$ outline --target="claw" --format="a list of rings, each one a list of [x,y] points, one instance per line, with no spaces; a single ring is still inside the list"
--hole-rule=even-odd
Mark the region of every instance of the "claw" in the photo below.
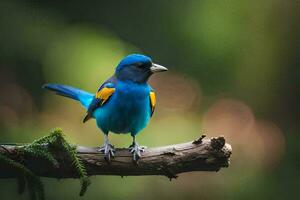
[[[112,157],[113,159],[115,151],[115,150],[113,145],[110,144],[107,138],[106,139],[104,145],[98,149],[98,151],[104,153],[104,157],[107,162],[110,163]]]
[[[147,147],[143,146],[140,146],[137,142],[133,142],[131,146],[130,144],[129,150],[132,155],[133,153],[133,161],[136,162],[138,161],[141,156],[141,153],[144,152]]]
[[[108,143],[106,143],[101,147],[100,147],[98,151],[104,153],[104,157],[107,162],[110,162],[111,160],[112,157],[113,159],[115,151],[114,146]]]

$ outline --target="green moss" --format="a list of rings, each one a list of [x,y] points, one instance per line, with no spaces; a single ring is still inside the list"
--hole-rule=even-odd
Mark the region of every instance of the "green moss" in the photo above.
[[[76,146],[69,144],[65,139],[63,133],[61,129],[55,128],[50,134],[32,142],[31,144],[23,146],[25,147],[18,151],[21,156],[31,156],[41,158],[46,160],[54,166],[52,167],[59,167],[59,161],[55,157],[54,151],[59,151],[65,153],[63,159],[65,160],[60,160],[60,162],[71,163],[78,176],[80,180],[81,185],[81,189],[79,195],[83,196],[87,189],[90,184],[85,168],[81,160],[77,157],[76,150]],[[5,156],[0,154],[0,162],[4,163],[16,170],[19,175],[18,180],[19,189],[19,193],[23,193],[26,186],[29,192],[30,198],[33,200],[44,200],[44,190],[43,185],[38,176],[37,176],[29,169],[24,165],[13,160]]]
[[[0,162],[6,164],[17,172],[19,176],[18,181],[19,188],[19,192],[23,194],[25,187],[26,183],[30,196],[32,200],[37,200],[35,199],[43,200],[44,198],[44,190],[43,185],[41,181],[38,176],[37,176],[29,169],[22,164],[15,161],[1,154],[0,155]]]

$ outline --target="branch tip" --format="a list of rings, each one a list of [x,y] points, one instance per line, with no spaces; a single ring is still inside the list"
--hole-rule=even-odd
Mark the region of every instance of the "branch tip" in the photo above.
[[[225,140],[224,136],[220,136],[216,138],[212,138],[211,141],[211,147],[216,150],[218,151],[222,149],[223,148],[225,144]]]

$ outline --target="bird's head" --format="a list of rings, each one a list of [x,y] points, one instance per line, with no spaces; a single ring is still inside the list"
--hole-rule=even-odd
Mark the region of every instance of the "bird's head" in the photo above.
[[[123,80],[128,80],[139,83],[144,83],[148,81],[149,77],[153,74],[157,72],[161,72],[169,70],[167,68],[152,62],[151,58],[148,57],[144,55],[138,54],[132,54],[127,56],[123,59],[121,61],[117,66],[115,74],[118,79]]]

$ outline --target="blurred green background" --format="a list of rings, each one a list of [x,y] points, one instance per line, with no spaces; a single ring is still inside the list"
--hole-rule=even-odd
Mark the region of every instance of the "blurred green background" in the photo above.
[[[156,112],[149,125],[137,138],[140,143],[149,147],[183,142],[195,139],[204,133],[209,137],[224,135],[233,148],[233,153],[230,167],[217,172],[198,172],[183,174],[171,182],[166,177],[124,177],[102,176],[92,177],[92,184],[83,198],[78,196],[80,186],[78,180],[69,179],[60,181],[43,178],[46,188],[46,199],[239,199],[296,199],[298,195],[300,172],[299,120],[300,116],[300,66],[299,51],[300,31],[299,27],[300,13],[300,1],[279,0],[251,1],[230,0],[174,1],[44,1],[0,0],[0,142],[29,142],[47,134],[53,127],[61,127],[70,141],[77,144],[97,147],[103,143],[102,133],[96,128],[94,121],[82,124],[85,112],[76,102],[50,94],[40,88],[43,83],[54,82],[71,85],[93,92],[113,73],[114,67],[123,56],[132,53],[143,53],[152,57],[154,61],[169,68],[169,72],[152,76],[150,83],[157,92],[158,102]],[[27,199],[27,195],[17,195],[16,180],[0,180],[0,192],[1,200],[16,199]],[[111,135],[111,142],[120,148],[130,145],[131,139],[128,135]]]

